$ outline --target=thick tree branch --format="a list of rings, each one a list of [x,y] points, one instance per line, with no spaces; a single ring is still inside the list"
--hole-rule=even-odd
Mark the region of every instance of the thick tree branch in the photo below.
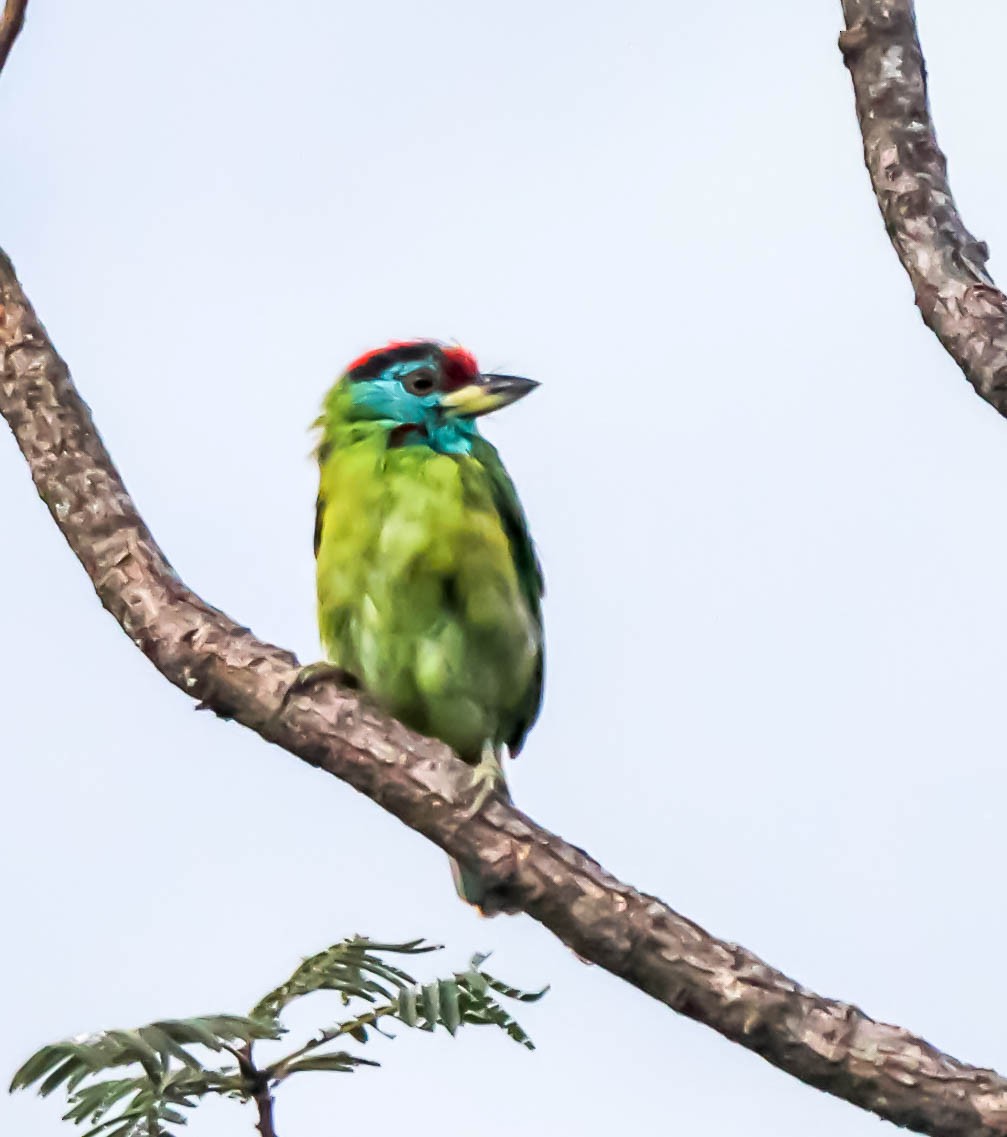
[[[89,412],[22,291],[9,260],[0,252],[0,409],[28,463],[37,490],[91,580],[103,605],[165,678],[203,705],[234,719],[298,757],[344,780],[453,856],[474,866],[575,951],[666,1004],[752,1050],[795,1077],[904,1126],[940,1137],[992,1137],[1007,1134],[1007,1081],[993,1072],[963,1065],[901,1028],[875,1022],[856,1008],[816,996],[740,947],[717,940],[658,900],[619,882],[588,856],[497,799],[472,818],[464,808],[471,773],[443,744],[425,739],[384,716],[352,692],[323,684],[282,702],[298,668],[292,654],[265,643],[190,592],[176,576],[144,524],[95,430]]]
[[[1007,416],[1007,297],[995,287],[985,268],[989,253],[986,245],[973,237],[960,218],[948,184],[945,158],[938,145],[928,103],[925,65],[917,33],[913,0],[842,0],[846,29],[840,36],[840,48],[852,76],[867,168],[891,242],[910,278],[921,315],[983,399]]]
[[[249,727],[271,742],[347,782],[455,857],[479,866],[523,908],[579,953],[670,1006],[760,1054],[795,1077],[906,1126],[943,1137],[1007,1134],[1007,1083],[995,1073],[962,1065],[899,1027],[876,1023],[854,1007],[819,998],[738,946],[718,941],[662,903],[614,879],[589,857],[497,799],[474,818],[465,813],[471,771],[442,744],[423,738],[384,716],[352,692],[321,685],[280,704],[298,669],[293,655],[261,641],[189,591],[175,575],[139,516],[59,358],[25,298],[7,257],[0,253],[0,411],[15,434],[41,496],[91,580],[102,603],[165,678],[202,704]]]

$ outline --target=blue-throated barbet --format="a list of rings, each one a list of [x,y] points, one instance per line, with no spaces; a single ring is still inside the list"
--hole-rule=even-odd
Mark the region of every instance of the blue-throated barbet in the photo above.
[[[358,358],[328,392],[318,424],[320,480],[315,536],[319,628],[331,664],[353,675],[389,713],[420,732],[440,738],[476,769],[479,805],[494,786],[506,793],[499,766],[503,750],[516,756],[539,711],[543,680],[542,575],[518,496],[495,448],[479,433],[478,418],[526,395],[537,385],[526,378],[481,372],[473,356],[462,348],[429,341],[392,343]],[[503,906],[487,895],[477,875],[454,866],[459,895],[488,912]]]

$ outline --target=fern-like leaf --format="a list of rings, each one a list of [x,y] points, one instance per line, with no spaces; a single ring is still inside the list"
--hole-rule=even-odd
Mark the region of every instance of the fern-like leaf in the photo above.
[[[420,955],[439,949],[421,940],[383,944],[359,936],[340,942],[302,961],[289,978],[262,998],[248,1016],[220,1015],[157,1021],[132,1030],[112,1030],[50,1044],[32,1055],[13,1076],[11,1090],[33,1087],[44,1097],[62,1088],[69,1102],[63,1119],[88,1128],[82,1137],[166,1137],[170,1127],[185,1125],[185,1113],[210,1094],[246,1100],[270,1091],[287,1078],[300,1072],[349,1072],[379,1063],[328,1046],[340,1038],[368,1044],[374,1031],[392,1038],[383,1025],[388,1019],[430,1033],[441,1027],[454,1036],[465,1025],[496,1025],[522,1046],[533,1049],[531,1040],[497,997],[528,1003],[540,999],[545,991],[523,992],[482,971],[485,955],[474,956],[467,971],[422,984],[386,957]],[[293,1000],[321,992],[333,992],[353,1013],[270,1066],[258,1069],[251,1059],[254,1042],[278,1039],[284,1032],[279,1016]],[[139,1071],[129,1077],[99,1078],[110,1071],[130,1066]]]
[[[236,1046],[247,1046],[257,1040],[278,1038],[282,1032],[275,1019],[264,1020],[234,1015],[211,1015],[182,1020],[163,1020],[132,1030],[112,1030],[55,1043],[38,1051],[15,1073],[10,1090],[24,1089],[34,1085],[43,1097],[64,1086],[70,1106],[63,1119],[92,1126],[83,1137],[153,1137],[164,1132],[163,1126],[185,1124],[181,1109],[192,1108],[205,1095],[227,1093],[242,1096],[243,1080],[237,1064],[214,1070],[188,1048],[194,1046],[216,1053],[234,1053]],[[84,1082],[105,1071],[137,1065],[143,1072],[137,1077]]]
[[[400,990],[415,981],[407,973],[383,960],[376,953],[411,955],[423,954],[438,950],[438,946],[416,940],[398,944],[376,943],[360,936],[339,942],[304,960],[288,980],[263,997],[250,1014],[256,1018],[277,1017],[290,1002],[318,991],[329,990],[340,994],[345,1004],[354,996],[370,1003],[393,998],[393,989]]]

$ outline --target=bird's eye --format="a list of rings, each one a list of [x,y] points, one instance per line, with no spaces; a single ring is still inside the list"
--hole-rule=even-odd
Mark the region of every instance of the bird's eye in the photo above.
[[[404,388],[414,395],[423,396],[432,392],[437,387],[437,376],[433,370],[424,368],[416,371],[407,376],[403,381]]]

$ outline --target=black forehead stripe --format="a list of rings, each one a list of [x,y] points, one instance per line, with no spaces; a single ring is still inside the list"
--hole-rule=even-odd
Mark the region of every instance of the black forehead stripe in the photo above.
[[[348,374],[349,380],[353,382],[377,378],[388,367],[396,363],[421,361],[439,353],[438,345],[431,343],[421,343],[393,348],[378,353],[372,356],[363,364],[351,370]]]

